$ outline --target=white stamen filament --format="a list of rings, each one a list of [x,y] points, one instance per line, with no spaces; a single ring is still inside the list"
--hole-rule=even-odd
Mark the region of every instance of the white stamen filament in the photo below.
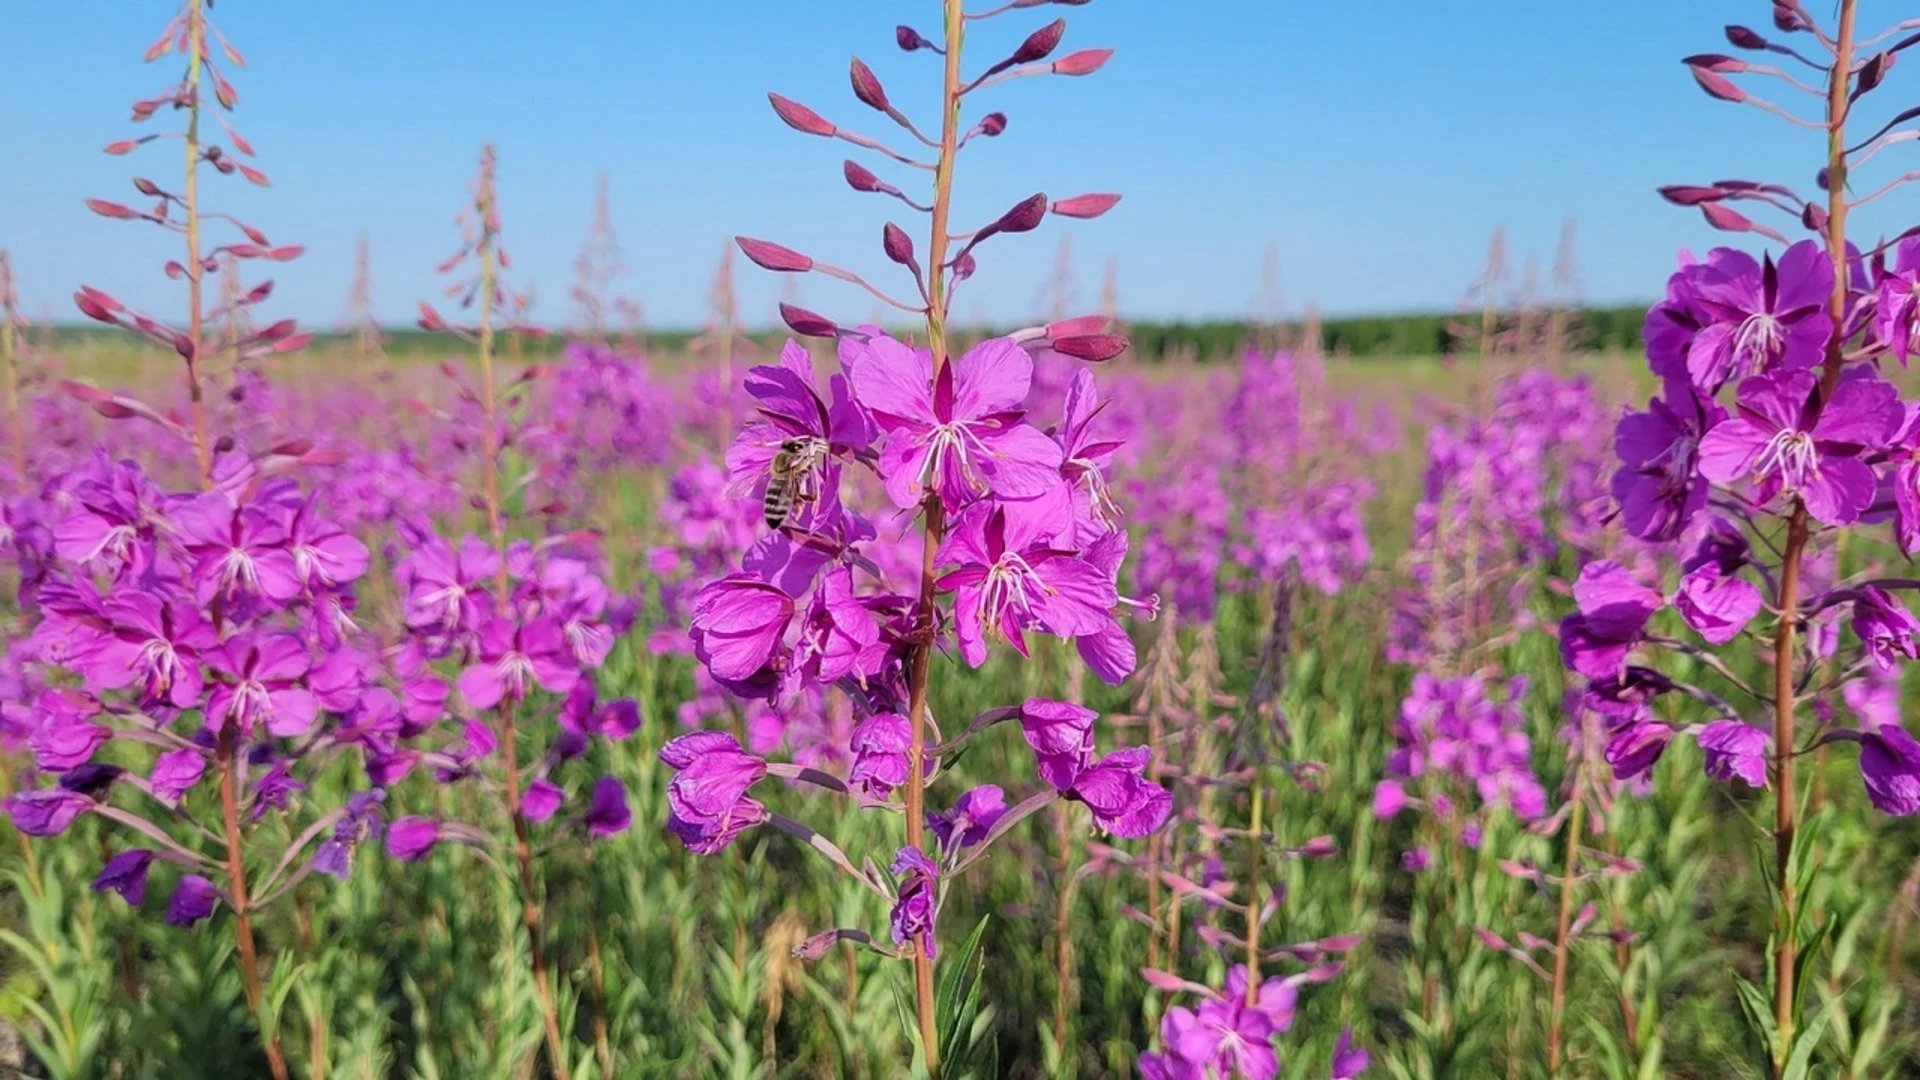
[[[222,559],[220,573],[223,591],[233,591],[236,583],[247,591],[256,593],[260,590],[257,568],[245,549],[231,548]]]
[[[179,660],[170,641],[162,638],[149,639],[142,647],[139,656],[139,663],[148,673],[147,679],[150,691],[156,695],[163,694],[169,690],[179,666]]]
[[[502,656],[495,664],[494,671],[503,681],[516,699],[523,698],[533,673],[532,661],[525,654],[515,651],[510,651]]]
[[[1757,478],[1778,472],[1786,492],[1798,492],[1820,473],[1818,452],[1812,434],[1790,429],[1782,429],[1771,437],[1756,460],[1755,473]]]
[[[982,588],[981,612],[986,632],[991,638],[997,632],[1006,611],[1012,609],[1032,616],[1036,599],[1043,595],[1052,595],[1054,591],[1046,585],[1020,554],[1009,552],[1004,554],[989,570]]]
[[[1778,356],[1783,347],[1784,329],[1777,317],[1769,312],[1757,312],[1744,319],[1735,332],[1733,347],[1735,365],[1734,376],[1758,372]]]

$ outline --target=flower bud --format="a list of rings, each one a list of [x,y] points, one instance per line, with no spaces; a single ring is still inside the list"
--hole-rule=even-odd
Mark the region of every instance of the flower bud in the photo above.
[[[1040,224],[1049,207],[1048,199],[1043,192],[1032,196],[1018,204],[994,223],[993,231],[1005,233],[1021,233],[1032,230]]]
[[[121,204],[99,199],[91,198],[85,200],[85,205],[94,212],[108,218],[128,220],[137,218],[141,215],[132,209]]]
[[[1723,54],[1698,54],[1684,58],[1682,62],[1692,68],[1701,69],[1724,74],[1734,74],[1746,71],[1749,65],[1742,61]]]
[[[1801,219],[1803,226],[1814,232],[1824,232],[1827,226],[1828,214],[1826,210],[1813,202],[1807,202],[1802,210]]]
[[[1099,70],[1113,54],[1114,50],[1110,49],[1090,49],[1077,51],[1053,62],[1051,69],[1054,74],[1073,76],[1084,76]]]
[[[890,104],[881,84],[869,67],[856,57],[851,60],[850,69],[850,79],[855,96],[863,103],[878,111],[885,112],[889,110]]]
[[[1121,200],[1122,196],[1115,194],[1091,193],[1055,201],[1050,208],[1052,213],[1062,216],[1083,219],[1096,218],[1108,211]]]
[[[1773,5],[1773,21],[1776,28],[1784,32],[1798,32],[1810,29],[1812,25],[1794,5],[1777,0]]]
[[[118,323],[114,313],[122,307],[110,297],[89,288],[84,288],[74,294],[75,303],[81,312],[94,320],[109,323]]]
[[[874,173],[849,158],[843,164],[843,174],[850,187],[856,191],[871,193],[884,192],[885,186]]]
[[[1122,354],[1129,346],[1129,338],[1118,334],[1088,334],[1055,339],[1052,346],[1055,351],[1063,355],[1090,362],[1105,362]]]
[[[982,118],[977,127],[981,134],[986,137],[995,137],[1003,133],[1007,125],[1007,116],[1001,112],[992,112]]]
[[[1656,189],[1661,197],[1678,206],[1692,206],[1719,201],[1727,197],[1728,192],[1716,186],[1667,185]]]
[[[1065,19],[1061,18],[1037,30],[1027,37],[1008,59],[1011,64],[1021,64],[1034,62],[1046,57],[1056,48],[1063,36],[1066,26]]]
[[[110,155],[123,155],[130,152],[140,144],[140,140],[132,139],[116,140],[108,144],[103,148],[104,152]]]
[[[1737,48],[1752,50],[1765,50],[1768,46],[1768,41],[1749,28],[1738,25],[1727,25],[1724,32],[1729,43]]]
[[[424,302],[419,302],[420,317],[417,322],[421,329],[428,331],[444,330],[445,324],[441,316],[429,305]]]
[[[1709,224],[1718,229],[1731,232],[1742,232],[1751,231],[1753,224],[1749,218],[1719,203],[1708,203],[1700,205],[1702,212]]]
[[[1874,55],[1859,70],[1853,95],[1855,99],[1873,90],[1881,83],[1896,61],[1896,55],[1890,51],[1884,51]]]
[[[953,279],[955,283],[966,280],[977,270],[977,262],[970,253],[963,253],[952,262]]]
[[[913,242],[907,234],[895,224],[888,222],[883,226],[883,250],[888,258],[899,265],[908,266],[915,266]]]
[[[766,241],[736,236],[735,241],[748,259],[764,269],[777,272],[806,272],[813,268],[814,263],[811,258],[783,246]]]
[[[838,128],[807,107],[775,93],[769,93],[768,97],[778,116],[792,128],[807,134],[830,137],[836,134]]]
[[[896,27],[896,42],[899,48],[909,52],[933,47],[932,43],[908,26],[900,25]]]
[[[779,305],[779,312],[784,322],[797,333],[805,336],[831,338],[837,336],[838,326],[830,320],[811,311],[782,301]]]
[[[1700,86],[1712,97],[1721,100],[1737,103],[1745,101],[1747,97],[1746,93],[1726,78],[1703,67],[1689,65],[1689,69]]]

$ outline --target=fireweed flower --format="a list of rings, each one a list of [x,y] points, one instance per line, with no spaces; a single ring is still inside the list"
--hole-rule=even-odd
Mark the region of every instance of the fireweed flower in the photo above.
[[[1819,376],[1811,371],[1782,371],[1743,380],[1738,387],[1739,413],[1715,425],[1700,442],[1700,473],[1714,483],[1729,484],[1750,475],[1756,484],[1755,502],[1764,506],[1780,493],[1799,496],[1812,517],[1827,525],[1845,525],[1857,520],[1873,499],[1877,481],[1859,454],[1884,447],[1904,418],[1895,388],[1868,373],[1842,379],[1816,419],[1811,419],[1811,401]]]
[[[741,832],[767,821],[765,807],[745,794],[767,773],[767,762],[745,752],[730,734],[706,731],[679,736],[663,746],[658,756],[661,761],[678,771],[668,785],[669,827],[694,853],[709,854],[723,849]]]
[[[1601,679],[1619,675],[1625,668],[1626,657],[1640,637],[1651,615],[1665,604],[1664,596],[1638,582],[1627,568],[1616,562],[1600,561],[1584,566],[1573,590],[1579,612],[1563,620],[1561,627],[1561,652],[1568,667],[1590,678]]]
[[[938,587],[955,591],[955,623],[963,657],[975,668],[985,662],[987,641],[992,637],[1003,638],[1023,656],[1027,655],[1024,630],[1036,626],[1062,639],[1101,634],[1113,625],[1119,597],[1111,577],[1073,551],[1060,546],[1072,529],[1072,509],[1067,489],[1056,483],[1048,497],[1009,503],[982,503],[962,518],[945,541],[936,562],[957,567],[939,578]]]
[[[1711,401],[1702,401],[1690,385],[1678,380],[1667,380],[1666,399],[1652,398],[1646,413],[1628,413],[1616,424],[1614,446],[1621,465],[1612,478],[1612,493],[1620,505],[1627,532],[1646,540],[1671,540],[1707,502],[1708,483],[1698,472],[1699,443],[1705,432],[1726,415]]]
[[[917,848],[902,847],[890,869],[899,879],[898,892],[890,915],[892,939],[897,946],[917,939],[918,945],[929,959],[937,958],[937,948],[934,930],[938,903],[937,886],[938,868],[924,852]]]
[[[1892,670],[1900,659],[1920,659],[1920,644],[1915,641],[1915,633],[1920,631],[1920,622],[1886,590],[1873,586],[1863,586],[1857,590],[1857,596],[1852,605],[1852,628],[1866,648],[1875,665],[1882,671]]]
[[[1093,725],[1099,713],[1076,704],[1037,698],[1028,700],[1019,708],[1023,734],[1036,755],[1037,767],[1042,779],[1058,790],[1065,791],[1072,787],[1080,772],[1091,762],[1094,742]]]
[[[1673,729],[1666,724],[1648,720],[1636,720],[1617,727],[1607,745],[1604,754],[1618,780],[1630,780],[1644,775],[1650,771],[1662,755],[1673,737]]]
[[[749,574],[735,573],[709,584],[694,596],[691,627],[695,656],[722,685],[743,684],[762,674],[784,643],[785,636],[796,610],[795,598],[778,587]]]
[[[16,793],[5,800],[4,806],[16,829],[25,835],[40,837],[57,835],[65,831],[79,815],[88,811],[95,805],[95,800],[79,793],[62,789],[43,789]]]
[[[204,775],[207,764],[206,753],[197,749],[183,748],[161,754],[156,759],[148,780],[148,785],[154,797],[169,807],[177,807],[187,791],[197,784]]]
[[[505,698],[521,701],[534,683],[551,693],[565,694],[579,678],[579,670],[567,647],[564,631],[551,617],[537,615],[522,621],[499,615],[489,621],[479,636],[478,662],[467,668],[458,679],[458,688],[471,706],[481,710],[492,708]]]
[[[850,744],[853,760],[847,784],[869,802],[884,802],[894,789],[906,783],[909,775],[908,756],[911,740],[908,718],[897,713],[884,713],[869,718],[854,729]]]
[[[584,820],[590,837],[605,838],[624,831],[631,825],[631,814],[624,787],[616,777],[602,776],[595,784]]]
[[[1009,338],[982,341],[935,375],[930,350],[913,348],[879,333],[849,346],[843,362],[857,398],[888,437],[878,465],[889,497],[901,510],[916,507],[929,487],[938,493],[950,514],[989,493],[1000,499],[1029,499],[1046,493],[1058,485],[1062,454],[1060,446],[1021,419],[1032,378],[1032,358]]]
[[[115,855],[106,862],[92,884],[95,892],[115,891],[129,904],[137,908],[143,903],[148,872],[155,855],[154,851],[143,849],[131,849]]]
[[[189,574],[199,602],[205,606],[217,597],[226,600],[261,598],[274,605],[283,604],[301,593],[304,581],[290,548],[285,515],[273,507],[254,504],[237,505],[222,493],[209,493],[183,504],[173,512],[185,549],[194,561]]]
[[[1769,254],[1757,263],[1747,254],[1726,249],[1700,271],[1693,282],[1692,303],[1703,325],[1687,350],[1688,370],[1696,385],[1709,395],[1730,381],[1779,369],[1796,372],[1819,364],[1833,328],[1825,310],[1834,288],[1833,262],[1817,243],[1809,240],[1793,244],[1776,265]]]
[[[199,705],[203,688],[200,655],[218,644],[217,634],[196,608],[180,601],[135,594],[107,598],[101,613],[108,627],[95,645],[76,658],[76,666],[94,692],[138,684],[142,704],[190,708]]]
[[[441,824],[434,820],[418,816],[409,815],[397,819],[390,823],[386,831],[385,845],[389,855],[404,862],[415,862],[426,856],[441,839]]]
[[[1106,474],[1112,467],[1115,453],[1122,445],[1119,441],[1097,437],[1092,430],[1092,423],[1105,406],[1098,401],[1093,374],[1082,366],[1075,371],[1066,394],[1063,421],[1056,436],[1061,445],[1062,458],[1061,475],[1073,488],[1076,500],[1085,502],[1087,521],[1103,529],[1115,528],[1119,519],[1119,510],[1111,495]]]
[[[76,768],[90,760],[94,753],[112,737],[110,729],[90,721],[98,714],[97,706],[71,693],[50,689],[42,692],[37,703],[41,718],[38,727],[28,739],[28,746],[32,750],[41,771],[57,773]]]
[[[1734,639],[1761,610],[1763,602],[1758,588],[1741,578],[1727,574],[1718,563],[1710,563],[1686,574],[1671,601],[1685,622],[1711,644],[1722,645]]]
[[[196,874],[185,874],[181,878],[169,900],[164,919],[170,926],[189,927],[209,917],[221,897],[221,893],[208,879]]]
[[[1920,743],[1897,724],[1882,724],[1875,729],[1862,731],[1857,737],[1860,743],[1860,767],[1865,788],[1871,803],[1885,813],[1904,816],[1920,813]]]
[[[1875,304],[1872,331],[1875,338],[1889,347],[1904,367],[1912,354],[1920,351],[1920,237],[1909,237],[1899,242],[1894,270],[1882,274],[1875,288]]]
[[[394,575],[406,593],[405,610],[408,626],[450,636],[477,632],[491,611],[492,597],[490,591],[501,557],[492,547],[471,534],[463,539],[457,552],[438,536],[429,534],[414,550],[395,565]]]
[[[207,654],[207,663],[220,677],[207,700],[208,723],[217,731],[231,724],[249,737],[258,723],[270,734],[279,737],[298,737],[310,730],[319,711],[314,694],[302,684],[312,662],[306,647],[296,636],[283,633],[238,634]]]
[[[726,452],[727,469],[738,491],[758,493],[766,482],[772,462],[784,443],[798,439],[806,473],[800,480],[802,486],[816,491],[826,477],[825,464],[829,458],[849,459],[866,455],[878,433],[873,420],[854,398],[847,376],[836,372],[829,380],[830,403],[822,399],[817,389],[811,357],[801,345],[789,339],[782,348],[779,364],[749,368],[743,385],[762,418],[743,427]],[[844,339],[841,346],[842,354],[859,347]]]
[[[1696,738],[1705,756],[1705,772],[1711,777],[1724,781],[1737,777],[1753,788],[1766,787],[1770,733],[1740,721],[1715,721],[1700,731]]]
[[[998,785],[986,784],[971,789],[960,796],[949,812],[927,811],[927,826],[934,832],[943,849],[958,849],[973,846],[982,842],[1007,809],[1004,793]]]

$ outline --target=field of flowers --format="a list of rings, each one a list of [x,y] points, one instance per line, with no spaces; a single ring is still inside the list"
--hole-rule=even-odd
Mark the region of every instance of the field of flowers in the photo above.
[[[849,72],[857,103],[897,129],[904,152],[774,93],[777,118],[917,180],[903,189],[848,160],[848,186],[913,216],[881,233],[898,289],[763,239],[737,245],[761,269],[837,277],[898,310],[898,326],[854,325],[783,303],[790,336],[714,331],[686,350],[653,350],[611,331],[604,273],[583,255],[580,327],[555,346],[524,321],[488,146],[464,200],[445,296],[419,308],[436,357],[385,356],[373,331],[318,342],[272,310],[267,268],[303,251],[217,209],[223,183],[267,180],[233,121],[239,56],[202,0],[185,0],[147,56],[181,76],[133,110],[140,129],[106,151],[151,156],[135,201],[87,200],[101,218],[176,235],[184,318],[165,321],[120,303],[109,261],[74,303],[118,335],[42,340],[21,317],[0,255],[0,572],[7,582],[0,684],[0,1078],[895,1078],[1886,1078],[1920,1075],[1912,932],[1920,906],[1920,745],[1902,724],[1904,663],[1920,657],[1908,555],[1920,542],[1920,414],[1903,394],[1920,331],[1920,238],[1849,241],[1850,170],[1916,132],[1850,116],[1920,33],[1857,31],[1852,0],[1829,20],[1776,0],[1765,32],[1729,26],[1730,48],[1793,62],[1799,74],[1714,53],[1685,61],[1708,95],[1784,113],[1733,78],[1784,79],[1830,137],[1811,201],[1780,184],[1724,180],[1660,192],[1752,245],[1682,256],[1634,354],[1581,350],[1577,316],[1530,310],[1487,289],[1468,344],[1447,358],[1346,359],[1302,335],[1196,360],[1140,357],[1108,314],[982,336],[947,326],[951,299],[1000,236],[1112,210],[1118,195],[1030,196],[987,224],[949,223],[956,155],[1008,127],[969,96],[1023,77],[1093,75],[1109,52],[1062,49],[1065,20],[1032,26],[1033,0],[973,14],[946,0],[894,42],[942,92],[942,114],[917,127],[860,59]]]

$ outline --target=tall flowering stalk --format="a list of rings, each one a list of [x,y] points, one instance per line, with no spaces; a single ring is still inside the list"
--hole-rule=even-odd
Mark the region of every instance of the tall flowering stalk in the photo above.
[[[919,301],[900,301],[853,273],[764,240],[738,240],[749,260],[777,272],[817,272],[846,281],[924,322],[927,347],[915,348],[870,325],[850,328],[785,303],[782,315],[796,332],[838,340],[840,367],[822,396],[807,353],[790,343],[778,364],[751,368],[744,382],[759,415],[737,433],[727,456],[736,494],[761,496],[772,532],[752,546],[740,570],[706,586],[692,602],[691,638],[711,679],[736,695],[776,703],[835,689],[854,700],[853,762],[844,780],[813,768],[770,765],[727,735],[701,731],[668,744],[661,757],[680,772],[669,790],[673,829],[697,851],[718,850],[742,829],[767,821],[802,839],[892,906],[892,937],[914,969],[917,1038],[930,1075],[964,1045],[955,1016],[940,1016],[934,991],[938,911],[949,882],[1018,822],[1061,797],[1087,803],[1096,828],[1125,837],[1146,836],[1164,821],[1171,799],[1144,775],[1151,753],[1147,746],[1094,757],[1094,711],[1066,702],[1039,700],[987,711],[943,743],[929,706],[932,652],[951,634],[968,665],[985,663],[990,642],[1004,641],[1024,656],[1032,631],[1073,640],[1094,675],[1115,684],[1134,668],[1134,647],[1115,615],[1130,607],[1152,612],[1155,604],[1122,599],[1115,584],[1126,549],[1089,425],[1099,409],[1090,372],[1075,374],[1066,423],[1051,436],[1024,420],[1038,356],[1106,361],[1127,345],[1098,316],[1064,320],[986,341],[954,357],[948,329],[954,289],[976,271],[979,246],[996,236],[1033,231],[1049,213],[1089,219],[1114,206],[1119,196],[1029,197],[979,229],[955,235],[950,224],[957,155],[973,139],[999,136],[1007,118],[996,111],[963,128],[962,109],[970,96],[1021,76],[1091,74],[1111,51],[1083,50],[1050,60],[1067,26],[1059,19],[1029,34],[1011,54],[971,79],[963,77],[962,46],[969,24],[1038,3],[1022,0],[976,16],[945,0],[938,42],[901,26],[894,37],[902,50],[942,56],[940,135],[930,138],[893,104],[871,67],[855,58],[849,72],[855,97],[934,153],[928,162],[841,127],[796,101],[770,94],[776,114],[801,133],[842,140],[931,175],[931,193],[923,203],[851,160],[842,172],[854,190],[893,197],[931,219],[924,267],[908,232],[889,222],[881,235],[886,258],[909,271]],[[891,885],[869,857],[861,868],[822,835],[768,812],[744,792],[769,773],[890,807],[898,790],[906,841],[891,858]],[[975,789],[938,814],[927,806],[927,782],[967,739],[1013,718],[1020,721],[1048,787],[1009,809],[998,786]],[[849,466],[871,474],[891,508],[916,514],[921,530],[908,593],[897,590],[882,562],[863,554],[878,532],[850,503]],[[818,935],[800,948],[817,956],[841,939],[874,945],[866,931],[845,928]]]
[[[1863,712],[1859,726],[1837,724],[1829,695],[1869,667],[1887,671],[1920,653],[1916,620],[1896,596],[1916,583],[1905,579],[1829,580],[1823,565],[1840,537],[1868,523],[1891,522],[1894,542],[1911,554],[1920,535],[1912,410],[1877,370],[1890,356],[1904,365],[1915,344],[1920,242],[1909,232],[1864,254],[1846,241],[1848,214],[1909,180],[1908,176],[1852,199],[1851,172],[1913,133],[1895,130],[1911,110],[1850,146],[1848,124],[1862,97],[1881,86],[1897,55],[1920,40],[1911,34],[1857,59],[1911,25],[1860,40],[1854,0],[1841,0],[1830,29],[1792,0],[1771,4],[1775,30],[1811,43],[1814,60],[1743,25],[1726,28],[1734,48],[1789,56],[1822,73],[1821,85],[1809,85],[1774,67],[1713,53],[1685,59],[1696,81],[1713,98],[1763,109],[1828,136],[1816,200],[1783,185],[1730,181],[1662,188],[1668,201],[1698,208],[1716,229],[1760,235],[1785,247],[1760,259],[1722,247],[1700,262],[1684,259],[1644,329],[1650,366],[1664,387],[1648,408],[1619,421],[1614,489],[1628,531],[1650,540],[1681,539],[1688,552],[1678,589],[1664,596],[1617,562],[1591,562],[1582,573],[1578,612],[1561,629],[1567,666],[1590,679],[1589,695],[1616,705],[1607,755],[1619,776],[1644,774],[1676,735],[1696,738],[1712,777],[1772,788],[1774,800],[1769,992],[1743,985],[1742,999],[1775,1076],[1786,1076],[1822,1028],[1800,1025],[1807,956],[1825,934],[1802,904],[1819,864],[1798,818],[1797,756],[1837,742],[1855,742],[1867,796],[1876,808],[1894,814],[1920,813],[1920,745],[1897,723]],[[1695,688],[1629,658],[1641,648],[1685,652],[1707,666],[1721,688]],[[1823,119],[1805,120],[1732,81],[1737,74],[1775,78],[1823,103]],[[1770,686],[1742,679],[1739,645],[1764,608],[1777,616],[1763,658],[1773,666]],[[1675,691],[1701,701],[1716,719],[1678,727],[1655,719],[1645,703]],[[1742,201],[1781,211],[1816,238],[1798,242],[1732,208]],[[1704,645],[1660,636],[1649,621],[1669,605]],[[1857,640],[1851,652],[1838,658],[1837,618],[1844,613]],[[1763,708],[1771,724],[1749,723],[1745,706]],[[1813,706],[1814,731],[1803,732],[1803,704]]]

